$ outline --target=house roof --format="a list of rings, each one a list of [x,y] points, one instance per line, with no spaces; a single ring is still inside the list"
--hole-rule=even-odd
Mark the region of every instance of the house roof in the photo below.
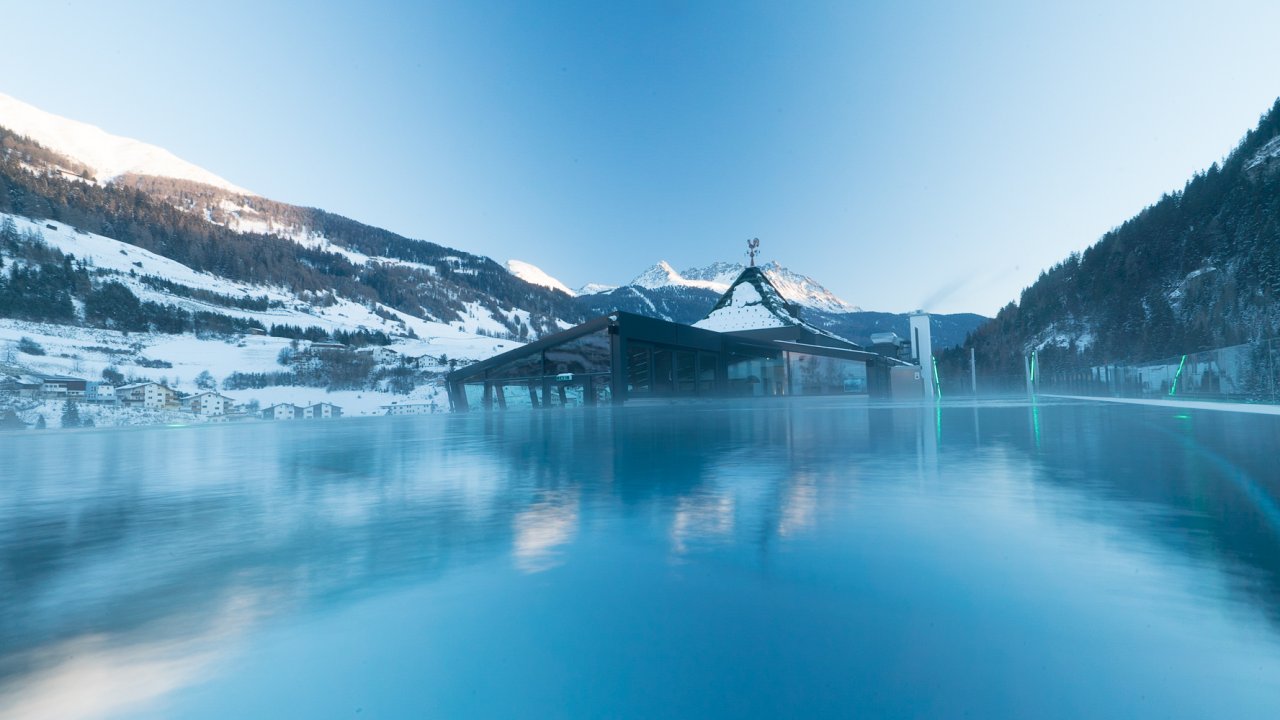
[[[695,327],[721,332],[733,332],[798,326],[817,332],[822,332],[804,322],[759,267],[751,266],[744,269],[703,319],[694,323]]]
[[[152,381],[145,382],[135,383],[117,387],[116,390],[129,390],[152,385],[159,387],[170,392],[174,392],[173,390],[162,384]]]

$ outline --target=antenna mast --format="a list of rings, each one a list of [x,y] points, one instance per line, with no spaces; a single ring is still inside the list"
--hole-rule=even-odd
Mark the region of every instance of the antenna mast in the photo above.
[[[759,252],[758,247],[759,249],[760,242],[758,238],[752,238],[747,241],[748,253],[750,260],[750,266],[755,267],[755,260],[756,256]]]

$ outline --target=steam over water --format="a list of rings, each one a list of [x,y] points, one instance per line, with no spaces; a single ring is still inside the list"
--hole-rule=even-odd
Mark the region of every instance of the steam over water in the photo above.
[[[179,717],[183,718],[1132,717],[1280,717],[1280,417],[1095,404],[884,406],[824,400],[191,427],[0,434],[0,718]]]

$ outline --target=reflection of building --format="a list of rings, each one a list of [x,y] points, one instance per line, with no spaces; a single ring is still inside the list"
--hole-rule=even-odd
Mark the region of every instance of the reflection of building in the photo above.
[[[810,395],[889,395],[889,368],[907,363],[876,353],[803,322],[758,267],[746,268],[702,321],[689,326],[619,311],[450,373],[447,380],[451,403],[455,409],[591,405],[649,398]]]

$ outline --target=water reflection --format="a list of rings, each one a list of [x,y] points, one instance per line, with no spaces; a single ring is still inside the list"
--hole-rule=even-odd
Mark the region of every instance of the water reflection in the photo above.
[[[948,698],[989,717],[1045,709],[1007,683],[1029,684],[1062,703],[1059,712],[1099,710],[1125,693],[1118,679],[1082,700],[1090,673],[1116,672],[1140,686],[1147,677],[1119,652],[1080,680],[1079,695],[1022,667],[1026,653],[1059,653],[1074,668],[1087,649],[1045,627],[1118,626],[1134,615],[1173,625],[1172,653],[1217,651],[1280,672],[1280,476],[1265,448],[1280,447],[1280,422],[1270,417],[1093,405],[993,403],[935,408],[812,402],[346,420],[341,422],[32,434],[0,437],[0,717],[102,717],[147,712],[189,714],[184,688],[241,682],[240,652],[282,628],[319,623],[414,588],[461,589],[460,575],[481,571],[492,592],[470,602],[536,624],[573,624],[576,598],[628,588],[611,623],[652,611],[703,622],[702,631],[652,625],[646,644],[713,657],[757,651],[739,670],[781,673],[736,691],[757,700],[737,715],[838,714],[856,707],[883,715],[937,714],[936,698]],[[748,634],[698,648],[698,633],[715,626],[716,609],[696,599],[721,595]],[[596,646],[563,645],[562,674],[580,658],[598,663],[619,640],[603,632]],[[449,688],[414,685],[387,690],[400,714],[420,714],[416,701]],[[606,682],[612,693],[580,708],[585,717],[614,700],[639,717],[645,700]],[[952,656],[980,636],[1009,654],[1006,662]],[[966,690],[938,680],[948,672],[975,682],[987,666],[1015,673]],[[715,585],[673,588],[672,564],[719,578]],[[1238,696],[1239,709],[1280,708],[1280,697],[1257,688]],[[542,616],[508,598],[518,588],[549,594]],[[599,670],[611,677],[642,661],[633,648]],[[692,712],[697,683],[691,676],[689,693],[666,700]],[[1189,616],[1220,635],[1186,637]],[[1193,673],[1211,660],[1190,657],[1169,672]],[[1198,709],[1174,694],[1165,707],[1180,715]],[[802,610],[782,620],[771,602]],[[540,661],[517,653],[507,659],[517,667]],[[1134,643],[1149,652],[1157,641],[1143,634]],[[455,711],[488,712],[456,699]],[[453,632],[484,633],[459,621]],[[526,589],[522,575],[544,583]]]

